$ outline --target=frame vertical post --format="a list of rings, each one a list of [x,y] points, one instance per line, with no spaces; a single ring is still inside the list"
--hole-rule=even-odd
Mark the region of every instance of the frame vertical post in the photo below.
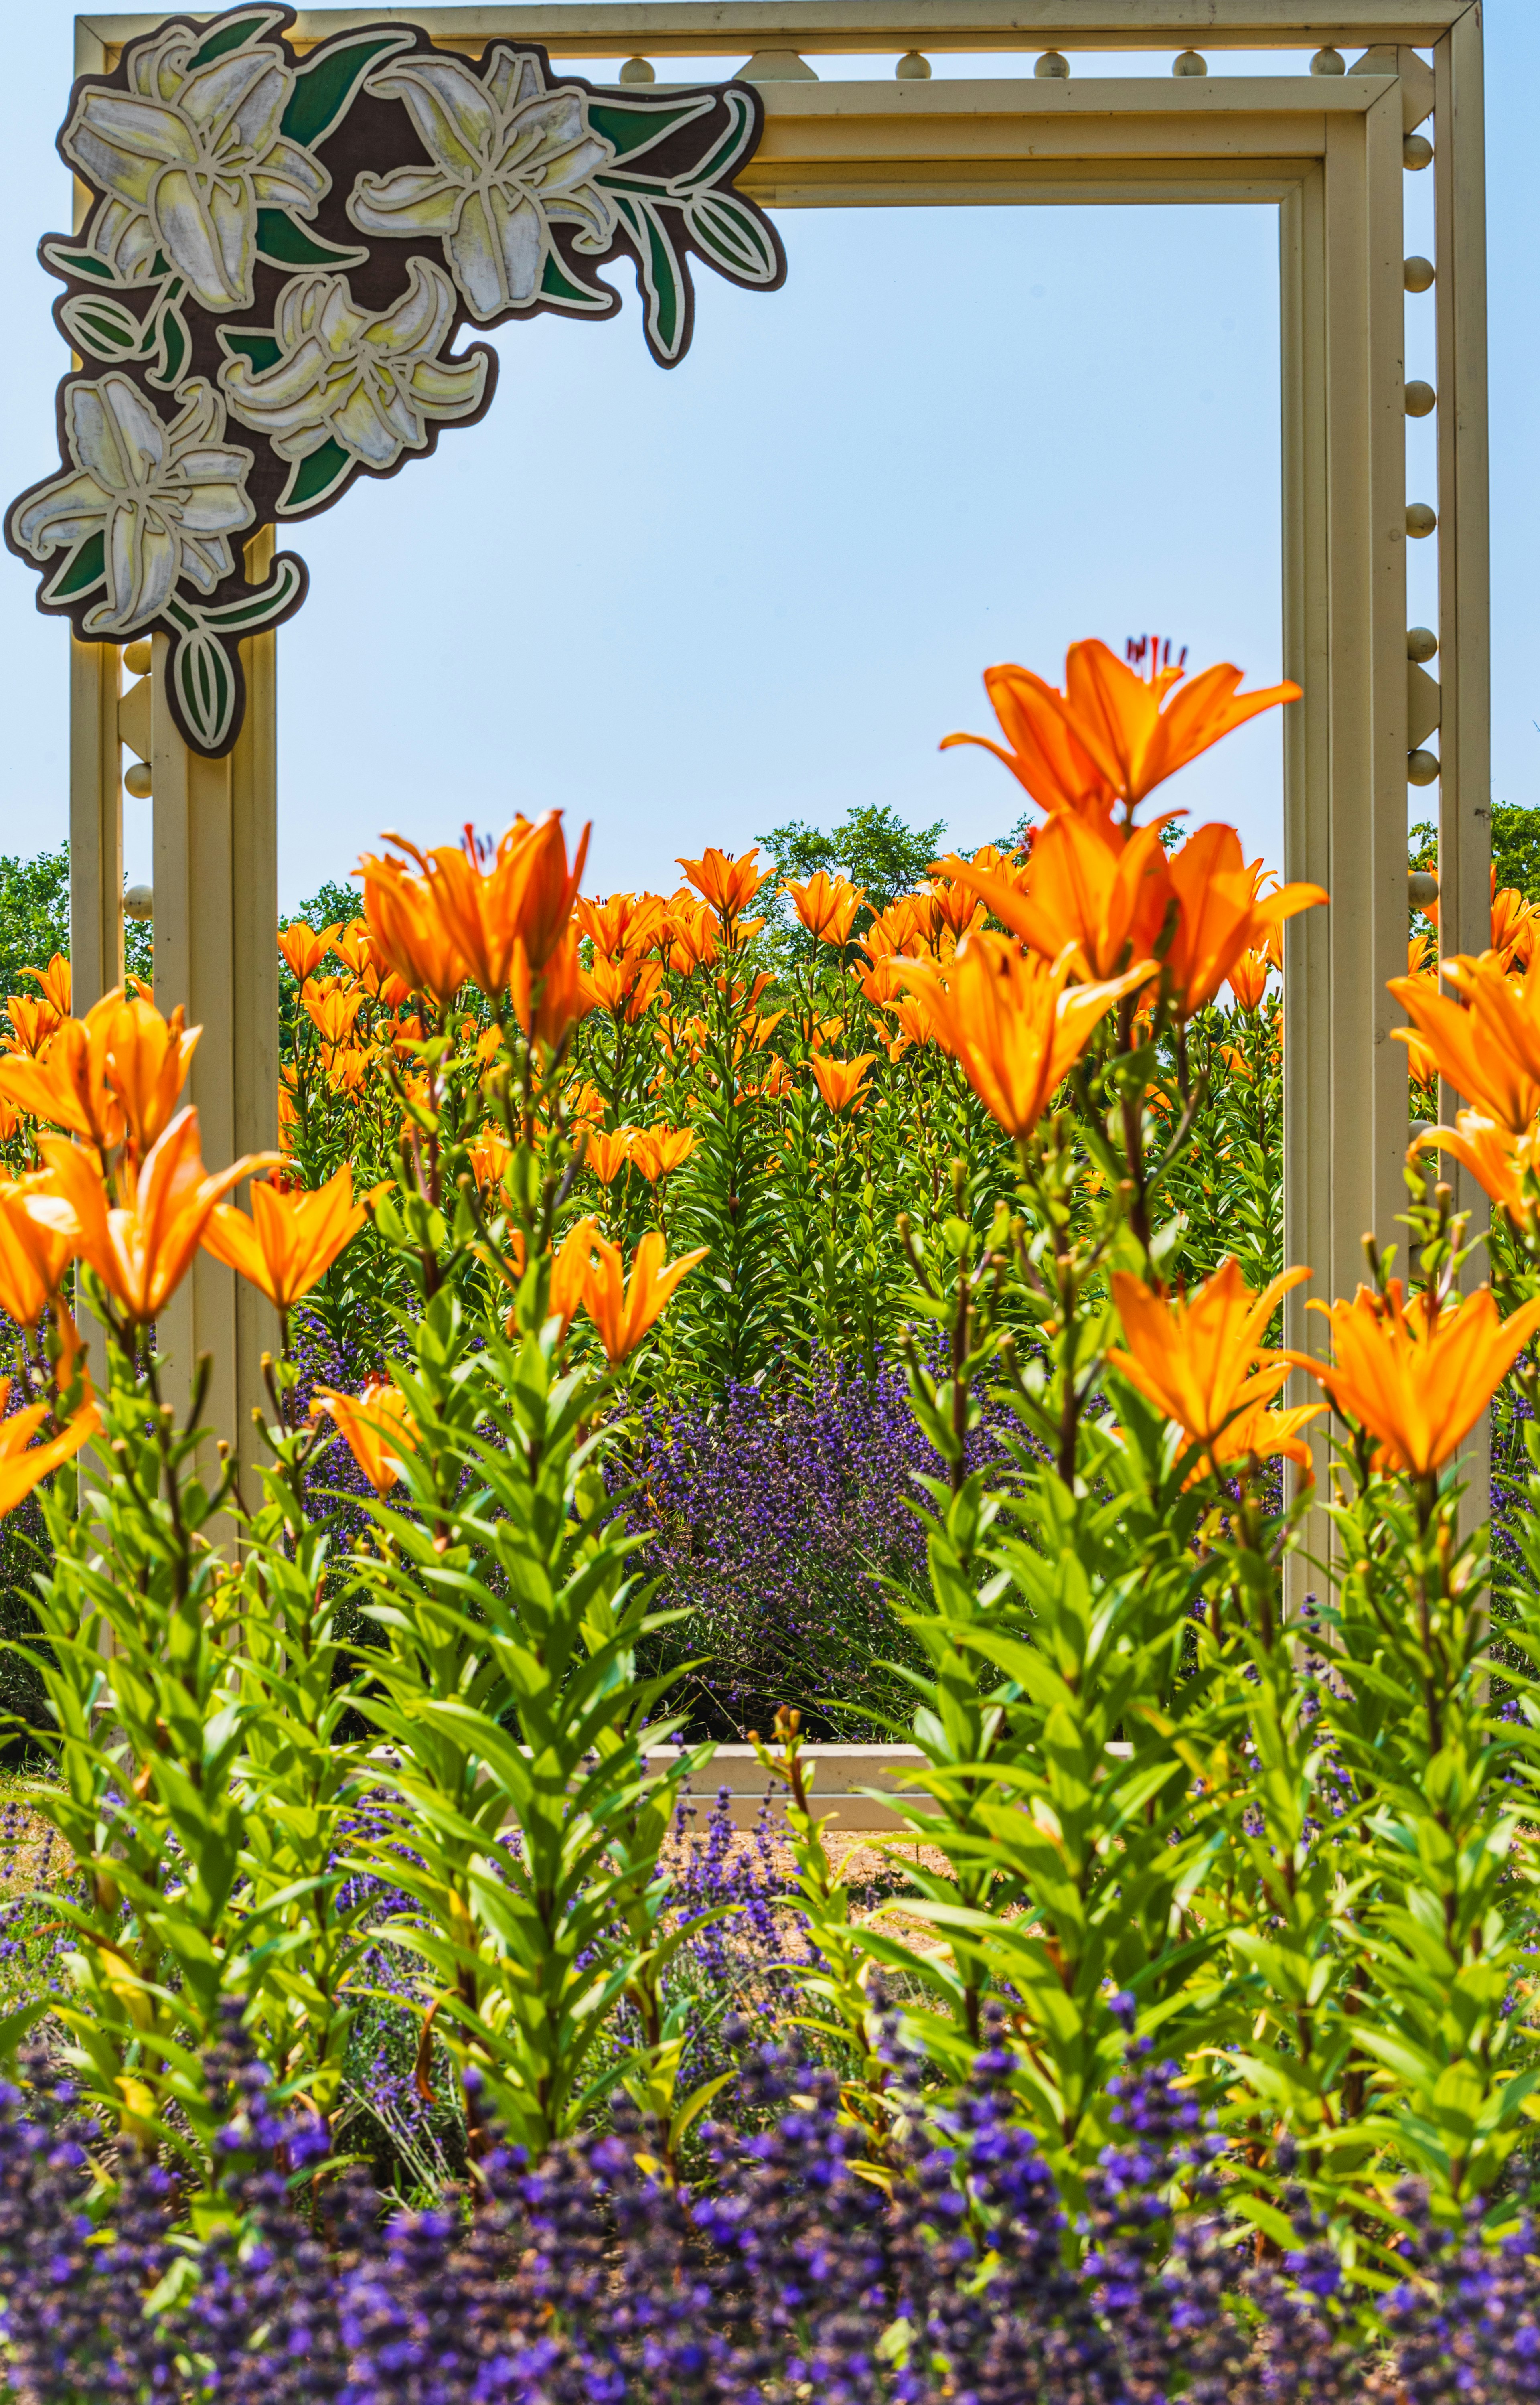
[[[204,1158],[215,1168],[245,1152],[271,1149],[275,1139],[277,1056],[275,637],[271,631],[241,646],[248,696],[243,731],[228,758],[208,761],[185,745],[164,697],[170,646],[165,636],[155,637],[151,726],[155,855],[154,903],[156,1002],[164,1013],[184,1003],[189,1023],[204,1031],[190,1068],[189,1095],[198,1109]],[[201,1356],[213,1356],[204,1422],[246,1466],[255,1458],[251,1412],[262,1405],[261,1352],[274,1345],[277,1330],[270,1306],[230,1270],[201,1252],[157,1330],[175,1378],[191,1383]],[[272,558],[272,529],[264,527],[246,547],[248,580],[260,582]]]
[[[1491,639],[1483,46],[1479,7],[1463,16],[1435,49],[1435,129],[1440,682],[1439,948],[1441,954],[1479,954],[1491,944]],[[1488,1516],[1490,1482],[1490,1422],[1485,1414],[1461,1450],[1458,1470],[1468,1484],[1461,1518],[1468,1528]],[[1450,1161],[1440,1170],[1455,1185],[1457,1206],[1471,1214],[1470,1231],[1477,1234],[1489,1223],[1489,1199],[1469,1173]],[[1447,1084],[1440,1088],[1440,1116],[1451,1124],[1460,1099]]]

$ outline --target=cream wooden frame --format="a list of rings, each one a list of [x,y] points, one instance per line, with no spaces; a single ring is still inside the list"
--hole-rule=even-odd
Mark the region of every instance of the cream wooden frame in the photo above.
[[[1351,1292],[1365,1230],[1394,1241],[1407,1128],[1407,1067],[1385,980],[1406,963],[1408,710],[1402,195],[1405,136],[1434,114],[1437,270],[1441,936],[1445,950],[1479,950],[1487,943],[1490,743],[1484,170],[1479,0],[624,0],[577,5],[307,9],[290,36],[301,46],[387,16],[427,27],[439,46],[476,51],[496,35],[546,41],[557,58],[931,51],[1155,50],[1397,46],[1393,72],[1311,76],[1303,54],[1280,77],[846,81],[778,79],[763,60],[764,138],[741,187],[767,207],[1239,200],[1278,205],[1281,222],[1284,668],[1306,693],[1285,720],[1285,875],[1324,883],[1332,908],[1292,921],[1286,933],[1285,1258],[1312,1265],[1316,1294]],[[212,1159],[273,1141],[276,1066],[274,636],[247,645],[247,724],[229,762],[196,759],[143,687],[119,701],[118,654],[110,646],[73,645],[71,815],[77,993],[83,1005],[121,970],[119,731],[152,760],[158,989],[206,1027],[192,1076]],[[202,1261],[171,1335],[184,1360],[211,1345],[226,1371],[216,1417],[233,1439],[250,1415],[262,1320],[229,1272]],[[104,71],[160,14],[77,19],[77,72]],[[1288,1341],[1320,1343],[1298,1294],[1290,1298]]]

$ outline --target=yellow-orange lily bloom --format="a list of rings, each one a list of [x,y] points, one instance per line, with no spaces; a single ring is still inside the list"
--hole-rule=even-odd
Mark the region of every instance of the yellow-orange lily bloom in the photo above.
[[[512,1156],[512,1148],[504,1135],[496,1128],[486,1127],[467,1146],[472,1174],[479,1188],[500,1186]]]
[[[593,942],[596,958],[610,960],[644,953],[660,939],[665,906],[661,896],[651,893],[623,893],[601,900],[579,895],[574,906],[580,931]]]
[[[348,1045],[365,996],[359,992],[347,992],[335,989],[329,992],[306,993],[301,997],[303,1008],[324,1042],[335,1047]]]
[[[106,1081],[122,1106],[127,1136],[138,1158],[143,1159],[172,1120],[202,1029],[186,1030],[183,1006],[175,1005],[169,1020],[139,993],[119,1002],[105,1023],[105,1071]]]
[[[399,977],[409,992],[427,995],[442,1008],[449,1007],[469,972],[463,952],[445,929],[430,899],[427,878],[412,874],[399,860],[365,853],[360,860],[370,948]]]
[[[753,846],[744,854],[733,856],[708,845],[700,859],[677,858],[689,881],[722,919],[737,918],[752,902],[771,874],[758,865],[758,846]]]
[[[694,1149],[697,1139],[693,1132],[661,1125],[635,1133],[632,1146],[631,1160],[640,1175],[651,1185],[667,1177],[684,1162]]]
[[[215,1207],[231,1188],[256,1168],[276,1164],[275,1155],[246,1156],[218,1174],[206,1174],[201,1156],[198,1115],[190,1105],[175,1118],[140,1165],[128,1204],[109,1207],[99,1163],[91,1149],[46,1133],[38,1141],[49,1173],[46,1184],[27,1195],[26,1207],[45,1226],[68,1238],[73,1251],[97,1273],[125,1319],[137,1325],[155,1319],[190,1266]]]
[[[1415,1139],[1407,1158],[1428,1149],[1450,1153],[1467,1168],[1491,1200],[1506,1211],[1515,1225],[1528,1224],[1534,1217],[1535,1202],[1525,1180],[1540,1180],[1540,1126],[1533,1126],[1521,1135],[1479,1112],[1457,1112],[1455,1128],[1435,1127]]]
[[[475,981],[490,998],[501,993],[512,977],[516,949],[522,949],[528,977],[539,977],[567,934],[587,851],[590,829],[584,826],[574,860],[568,865],[561,811],[553,809],[533,823],[521,817],[504,832],[483,864],[470,827],[461,846],[440,846],[426,854],[399,836],[387,837],[415,860],[423,873],[427,901]]]
[[[1051,965],[1036,955],[1022,956],[1012,943],[975,932],[949,965],[945,977],[927,963],[901,963],[900,975],[924,998],[937,1040],[959,1061],[971,1085],[1005,1132],[1021,1140],[1030,1133],[1064,1076],[1082,1053],[1095,1027],[1124,995],[1149,980],[1155,963],[1145,960],[1113,980],[1071,987],[1068,982],[1073,956],[1071,947]]]
[[[1435,1311],[1430,1295],[1420,1292],[1407,1306],[1400,1280],[1392,1280],[1384,1298],[1361,1284],[1352,1301],[1313,1304],[1331,1320],[1334,1359],[1330,1366],[1303,1354],[1289,1357],[1323,1385],[1340,1414],[1354,1420],[1378,1442],[1376,1466],[1428,1478],[1449,1459],[1481,1416],[1524,1345],[1540,1327],[1540,1301],[1531,1301],[1503,1322],[1489,1287]]]
[[[47,1401],[24,1408],[8,1418],[0,1419],[0,1517],[9,1513],[35,1488],[42,1479],[72,1456],[97,1433],[100,1424],[99,1413],[89,1398],[58,1434],[36,1446],[31,1442],[51,1408]],[[0,1381],[0,1413],[8,1398],[11,1381]]]
[[[106,1076],[106,1059],[109,1021],[124,994],[117,988],[94,1006],[84,1020],[69,1019],[58,1025],[42,1058],[10,1057],[0,1061],[0,1095],[35,1118],[66,1129],[101,1151],[114,1147],[123,1139],[124,1118],[121,1104]]]
[[[203,1249],[258,1287],[282,1314],[312,1289],[362,1227],[366,1215],[364,1201],[355,1201],[351,1167],[346,1163],[318,1190],[285,1189],[265,1182],[253,1183],[250,1217],[232,1205],[219,1202],[212,1213],[203,1237]]]
[[[417,1450],[417,1430],[403,1396],[388,1380],[371,1380],[356,1399],[332,1389],[318,1390],[310,1406],[311,1418],[329,1415],[360,1470],[377,1493],[386,1494],[402,1477],[402,1458]]]
[[[550,1315],[559,1321],[564,1339],[584,1298],[596,1246],[601,1240],[599,1223],[592,1215],[584,1215],[575,1223],[553,1256],[549,1300]]]
[[[1496,1119],[1517,1135],[1524,1133],[1540,1111],[1540,958],[1519,981],[1505,976],[1496,954],[1457,956],[1443,963],[1443,974],[1463,999],[1458,1002],[1435,991],[1424,977],[1388,980],[1388,989],[1406,1007],[1441,1075],[1481,1114]],[[1397,1039],[1407,1042],[1409,1031],[1392,1030]]]
[[[843,877],[832,877],[820,869],[804,882],[791,879],[781,890],[791,902],[800,924],[818,940],[841,947],[848,941],[855,914],[866,900],[863,891]]]
[[[1242,1009],[1257,1010],[1265,998],[1272,966],[1265,951],[1248,949],[1241,952],[1227,972],[1226,980],[1232,994]]]
[[[1510,888],[1497,889],[1494,868],[1491,873],[1491,947],[1499,955],[1505,972],[1515,966],[1528,970],[1533,957],[1537,926],[1534,909],[1519,891]]]
[[[588,1135],[584,1154],[584,1162],[605,1187],[609,1187],[629,1164],[634,1132],[628,1128],[616,1131],[595,1131]]]
[[[1238,1262],[1228,1257],[1211,1279],[1190,1296],[1168,1296],[1127,1273],[1114,1272],[1110,1283],[1129,1349],[1110,1348],[1106,1357],[1128,1382],[1182,1428],[1189,1443],[1201,1444],[1210,1457],[1225,1458],[1225,1433],[1247,1407],[1267,1403],[1289,1376],[1289,1357],[1265,1347],[1266,1329],[1281,1295],[1309,1276],[1309,1270],[1296,1268],[1273,1280],[1259,1296],[1247,1286]]]
[[[621,1252],[595,1231],[593,1241],[593,1260],[584,1284],[583,1305],[595,1326],[609,1361],[614,1367],[630,1357],[663,1312],[680,1280],[706,1257],[708,1247],[700,1247],[665,1265],[664,1236],[651,1229],[639,1241],[627,1282]]]
[[[280,953],[295,977],[301,984],[312,976],[331,949],[342,931],[340,921],[318,932],[313,930],[305,921],[298,920],[280,932],[277,940]]]
[[[1299,911],[1327,903],[1327,893],[1319,885],[1299,881],[1261,891],[1261,864],[1246,864],[1238,832],[1221,822],[1203,824],[1169,856],[1165,866],[1178,911],[1164,964],[1166,992],[1177,1018],[1188,1019],[1212,1000],[1241,953],[1257,947],[1269,930]]]
[[[0,1307],[18,1328],[35,1327],[47,1304],[56,1296],[72,1254],[68,1240],[41,1223],[27,1209],[27,1196],[37,1191],[41,1181],[35,1175],[22,1180],[0,1182]]]
[[[813,1076],[825,1104],[833,1113],[841,1114],[853,1105],[858,1111],[862,1101],[869,1071],[877,1055],[867,1051],[849,1060],[836,1060],[821,1054],[812,1056],[809,1062]]]
[[[35,982],[43,998],[61,1020],[72,1013],[72,975],[70,962],[61,953],[55,952],[43,969],[29,965],[21,973]]]
[[[1242,671],[1224,662],[1199,673],[1169,697],[1185,673],[1182,664],[1159,666],[1157,642],[1147,677],[1094,639],[1070,646],[1062,693],[1033,672],[1013,665],[987,670],[985,682],[1010,749],[984,738],[953,734],[942,744],[980,743],[1000,757],[1045,810],[1074,810],[1092,819],[1105,818],[1112,802],[1121,800],[1128,816],[1155,787],[1260,711],[1300,697],[1300,688],[1289,682],[1248,696],[1238,693]]]
[[[1087,983],[1115,976],[1135,957],[1148,957],[1161,931],[1170,893],[1157,826],[1136,830],[1126,841],[1118,830],[1064,812],[1047,822],[1034,842],[1026,885],[950,856],[937,865],[977,893],[1001,922],[1048,961],[1057,960],[1070,943],[1075,975]]]
[[[572,926],[538,969],[526,954],[522,940],[515,942],[507,983],[514,1013],[525,1034],[553,1055],[561,1050],[573,1026],[594,1006],[594,992],[581,968],[578,934]]]

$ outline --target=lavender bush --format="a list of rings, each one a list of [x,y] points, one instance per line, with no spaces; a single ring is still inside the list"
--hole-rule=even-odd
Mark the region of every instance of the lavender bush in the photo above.
[[[903,1734],[914,1702],[883,1665],[917,1658],[893,1609],[888,1582],[917,1592],[924,1585],[925,1541],[912,1507],[917,1475],[936,1475],[943,1466],[908,1410],[903,1371],[885,1362],[871,1378],[821,1356],[804,1385],[777,1388],[763,1383],[730,1385],[717,1403],[656,1399],[644,1406],[627,1470],[636,1490],[627,1504],[631,1526],[650,1537],[642,1566],[660,1581],[659,1604],[688,1615],[670,1637],[674,1660],[707,1657],[683,1692],[693,1733],[740,1740],[750,1726],[768,1727],[779,1704],[799,1708],[809,1736],[849,1741]],[[994,1406],[970,1444],[969,1467],[1003,1467],[1002,1408]]]
[[[772,2405],[805,2397],[821,2405],[1308,2405],[1346,2398],[1502,2405],[1540,2392],[1533,2231],[1516,2217],[1500,2240],[1433,2225],[1418,2194],[1404,2194],[1399,2277],[1375,2313],[1367,2292],[1348,2293],[1338,2259],[1301,2204],[1293,2244],[1258,2264],[1251,2236],[1225,2217],[1223,2150],[1166,2064],[1136,2043],[1115,2100],[1116,2131],[1073,2229],[1012,2096],[1013,2061],[997,2016],[965,2088],[938,2099],[891,2046],[893,2136],[880,2162],[840,2110],[838,2081],[782,2045],[747,2047],[736,2099],[756,2135],[720,2123],[707,2133],[713,2174],[698,2192],[657,2177],[644,2130],[628,2113],[534,2164],[497,2149],[478,2166],[474,2198],[386,2218],[363,2179],[329,2159],[324,2124],[273,2109],[266,2074],[231,2030],[206,2066],[225,2106],[218,2186],[197,2203],[198,2243],[175,2230],[180,2200],[161,2167],[125,2145],[109,2169],[98,2160],[101,2135],[40,2051],[27,2060],[28,2091],[0,2090],[0,2276],[7,2393],[21,2405]]]

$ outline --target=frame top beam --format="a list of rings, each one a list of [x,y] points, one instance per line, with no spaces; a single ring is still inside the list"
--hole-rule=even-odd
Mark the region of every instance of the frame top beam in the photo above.
[[[1071,49],[1308,49],[1392,43],[1430,48],[1477,5],[1477,0],[520,0],[520,5],[397,6],[301,8],[290,38],[302,45],[385,19],[423,27],[441,44],[472,48],[497,38],[541,42],[562,57],[748,55],[762,49],[813,52],[1032,52],[1054,47]],[[159,26],[173,10],[81,15],[76,24],[112,50]]]

